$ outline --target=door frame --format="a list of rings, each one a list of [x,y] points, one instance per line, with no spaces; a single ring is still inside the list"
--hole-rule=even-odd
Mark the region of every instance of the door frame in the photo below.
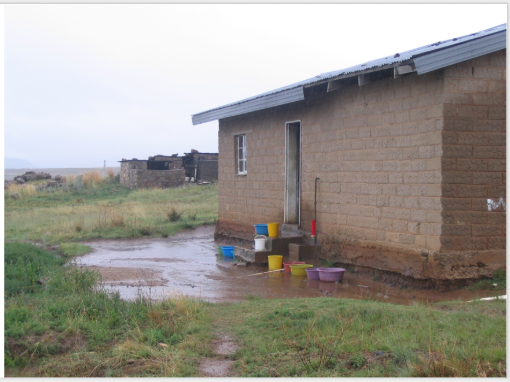
[[[284,188],[284,224],[297,224],[295,223],[287,223],[288,213],[288,205],[287,178],[287,163],[288,157],[287,153],[288,145],[289,129],[289,125],[299,123],[299,157],[298,162],[299,170],[297,174],[298,178],[297,206],[298,210],[298,218],[297,225],[300,226],[301,218],[301,200],[302,178],[302,124],[301,120],[295,120],[291,121],[286,121],[284,127],[285,140],[284,155],[284,171],[285,175]]]

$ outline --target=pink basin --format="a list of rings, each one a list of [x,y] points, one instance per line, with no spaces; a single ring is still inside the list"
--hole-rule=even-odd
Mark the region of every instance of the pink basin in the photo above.
[[[341,268],[317,268],[319,275],[319,277],[320,281],[327,282],[338,282],[342,280],[344,275],[345,269]]]

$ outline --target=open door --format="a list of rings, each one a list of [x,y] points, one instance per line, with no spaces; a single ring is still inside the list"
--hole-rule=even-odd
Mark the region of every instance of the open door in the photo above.
[[[301,178],[300,174],[301,166],[301,125],[300,120],[296,122],[290,122],[286,123],[286,137],[285,160],[285,183],[285,207],[284,220],[286,224],[300,224],[300,192]]]

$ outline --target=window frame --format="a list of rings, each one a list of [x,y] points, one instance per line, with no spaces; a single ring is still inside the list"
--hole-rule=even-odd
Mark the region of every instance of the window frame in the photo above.
[[[237,171],[237,175],[247,175],[247,141],[246,134],[240,134],[236,136],[236,153]],[[241,164],[244,164],[243,171],[241,171]]]

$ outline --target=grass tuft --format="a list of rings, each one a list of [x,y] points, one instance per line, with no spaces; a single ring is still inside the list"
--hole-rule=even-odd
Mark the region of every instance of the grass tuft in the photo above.
[[[90,187],[94,188],[103,183],[104,179],[100,172],[98,171],[91,171],[84,174],[83,173],[82,180],[83,184],[86,188]]]
[[[170,222],[176,222],[180,220],[181,220],[182,214],[183,213],[178,212],[177,208],[173,206],[171,206],[166,209],[166,213],[167,217]]]

